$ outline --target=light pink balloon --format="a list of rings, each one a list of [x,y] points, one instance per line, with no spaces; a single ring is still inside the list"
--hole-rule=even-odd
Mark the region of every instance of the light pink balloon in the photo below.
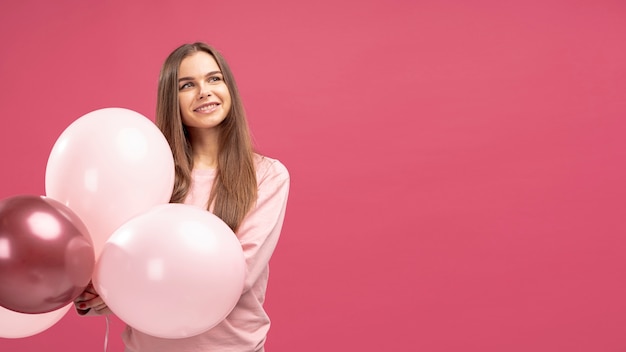
[[[35,335],[44,331],[51,327],[64,317],[73,304],[73,302],[57,310],[46,313],[38,314],[30,314],[20,313],[0,307],[0,337],[5,338],[23,338]]]
[[[196,335],[212,328],[224,319],[234,307],[242,293],[246,269],[242,247],[236,236],[222,220],[205,210],[193,206],[180,204],[168,204],[158,206],[130,220],[113,233],[105,245],[95,269],[94,286],[110,309],[123,321],[138,330],[150,335],[165,338],[182,338]]]
[[[60,136],[53,147],[48,160],[45,177],[46,195],[63,203],[76,213],[86,225],[93,240],[96,257],[98,257],[105,242],[119,226],[134,216],[151,208],[156,205],[168,203],[172,193],[174,182],[174,163],[172,154],[166,139],[154,123],[139,113],[124,108],[105,108],[88,113],[70,124]]]

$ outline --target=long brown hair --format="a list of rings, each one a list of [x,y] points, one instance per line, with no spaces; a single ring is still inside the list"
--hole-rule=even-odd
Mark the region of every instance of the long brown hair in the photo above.
[[[257,186],[253,158],[253,149],[250,134],[241,99],[231,70],[222,55],[206,43],[197,42],[192,44],[184,44],[173,51],[166,59],[160,73],[158,88],[156,123],[167,139],[172,150],[176,168],[176,179],[173,193],[170,202],[175,203],[182,203],[189,192],[193,162],[191,145],[182,122],[178,98],[178,70],[183,59],[194,53],[202,51],[212,56],[219,66],[230,94],[232,103],[230,111],[224,121],[219,125],[218,152],[216,176],[209,199],[208,209],[213,205],[213,213],[219,217],[235,232],[257,199]]]

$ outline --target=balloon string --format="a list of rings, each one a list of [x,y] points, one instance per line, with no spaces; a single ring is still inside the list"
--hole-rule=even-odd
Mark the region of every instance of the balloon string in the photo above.
[[[104,352],[107,352],[108,343],[109,327],[109,319],[108,315],[105,315],[106,327],[104,341]]]

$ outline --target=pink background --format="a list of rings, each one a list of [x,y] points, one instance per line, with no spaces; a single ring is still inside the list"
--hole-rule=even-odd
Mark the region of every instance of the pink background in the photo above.
[[[259,151],[282,160],[292,172],[292,191],[283,236],[274,257],[267,306],[273,320],[267,351],[482,351],[624,351],[626,347],[626,163],[626,4],[622,0],[438,1],[405,0],[227,1],[21,0],[0,4],[0,198],[23,194],[43,194],[46,160],[56,139],[71,122],[88,112],[105,107],[126,107],[154,119],[157,73],[167,53],[183,42],[205,40],[220,49],[232,65],[242,92]],[[0,339],[0,351],[101,351],[106,327],[102,318],[80,318],[71,312],[56,325],[37,336],[16,340]],[[115,320],[112,327],[109,351],[121,351],[122,322]]]

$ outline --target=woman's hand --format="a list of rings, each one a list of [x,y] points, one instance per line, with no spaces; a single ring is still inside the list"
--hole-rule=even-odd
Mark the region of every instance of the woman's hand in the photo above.
[[[74,301],[74,303],[79,315],[99,315],[110,314],[112,313],[105,303],[94,288],[91,282],[85,289]]]

